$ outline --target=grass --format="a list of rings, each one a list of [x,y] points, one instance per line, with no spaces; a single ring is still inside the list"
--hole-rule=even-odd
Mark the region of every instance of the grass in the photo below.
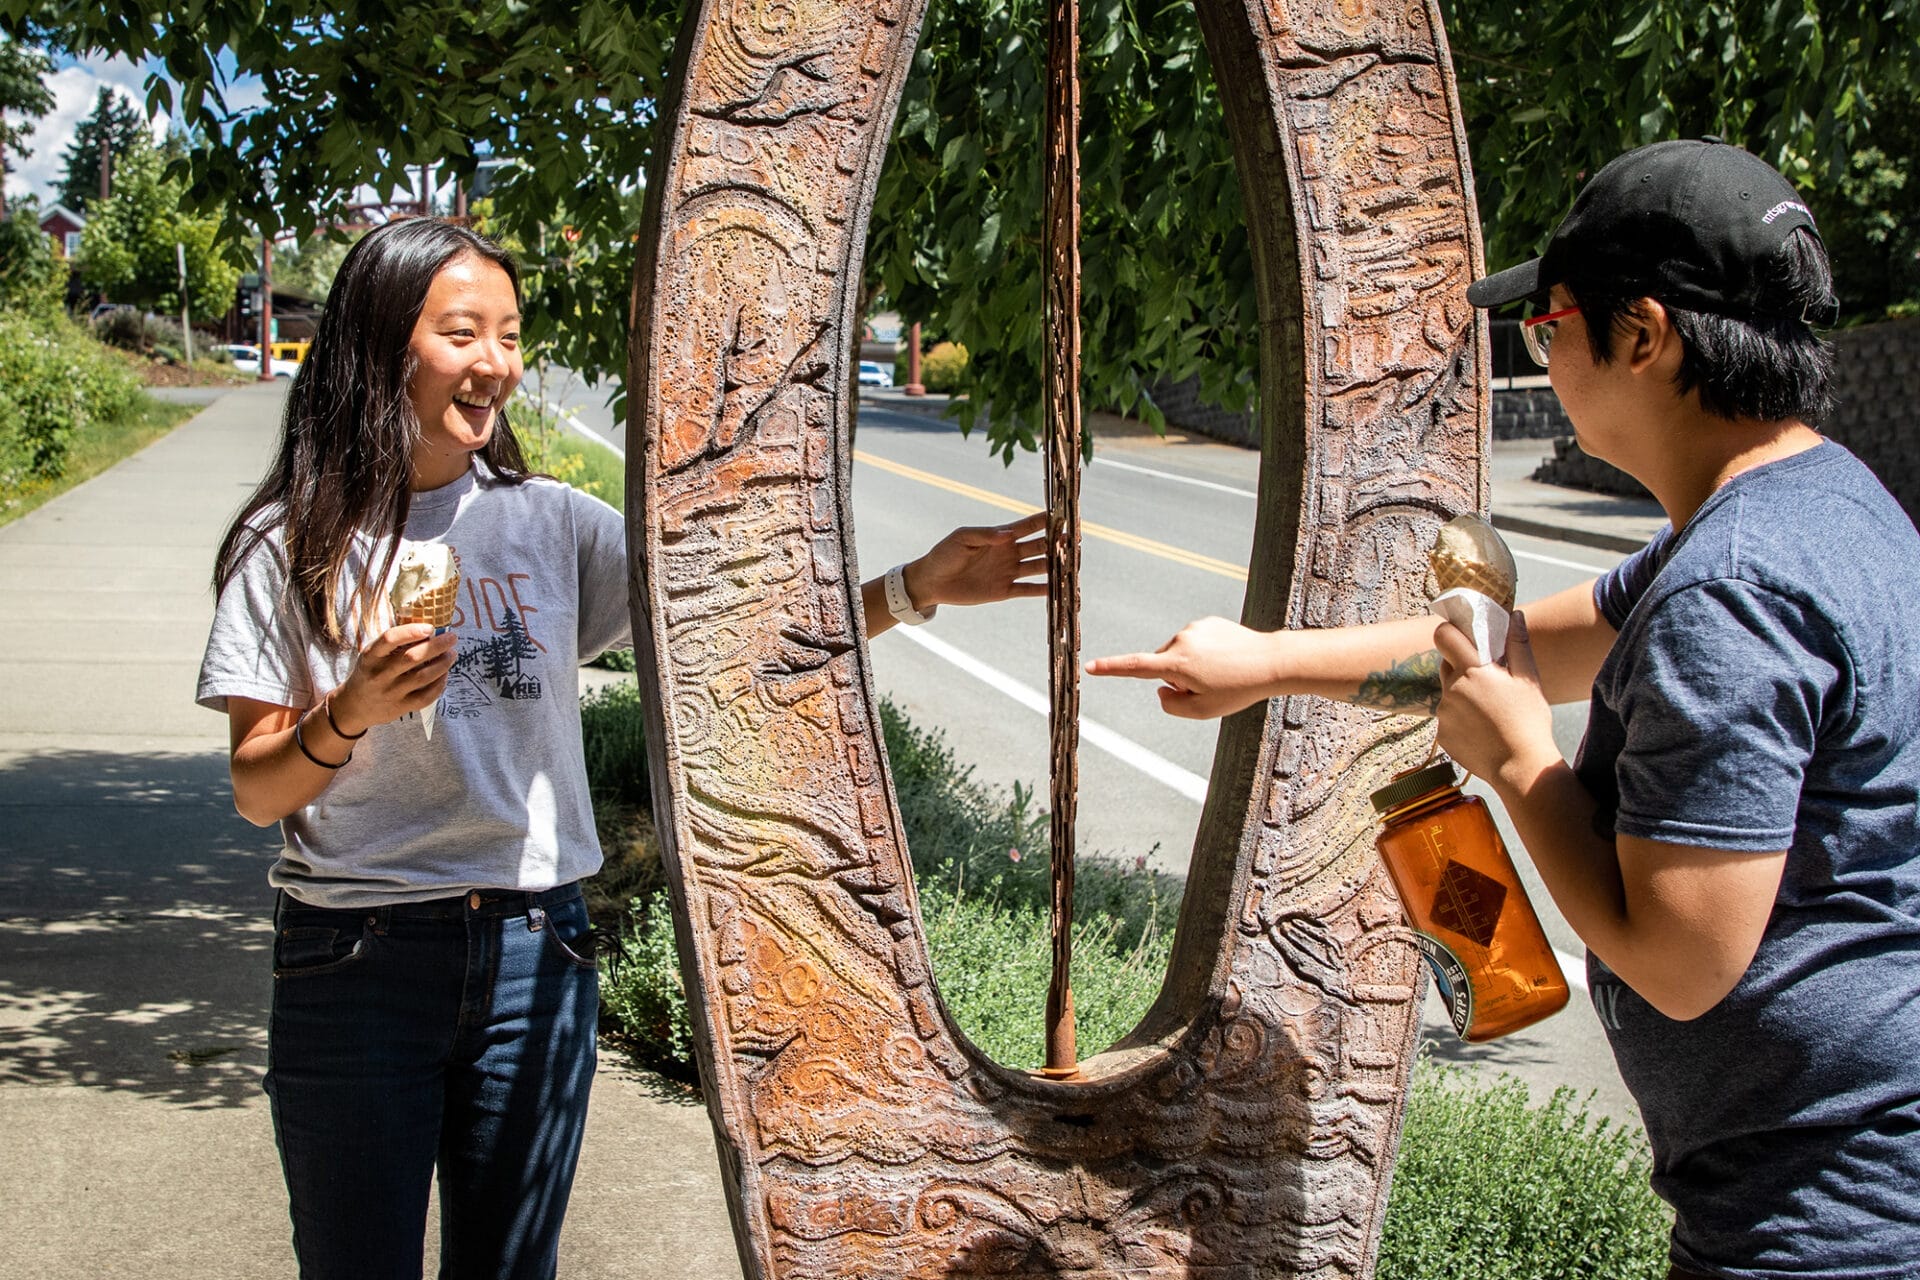
[[[4,525],[32,511],[56,497],[104,471],[162,437],[198,411],[198,406],[176,404],[142,395],[133,410],[112,420],[87,422],[71,438],[60,477],[34,479],[21,486],[0,486],[0,525]]]

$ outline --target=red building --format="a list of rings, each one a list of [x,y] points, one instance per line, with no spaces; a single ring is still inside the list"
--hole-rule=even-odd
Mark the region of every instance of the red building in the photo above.
[[[55,204],[40,218],[39,226],[51,239],[55,256],[62,260],[70,260],[78,256],[82,230],[86,224],[85,217],[59,204]]]

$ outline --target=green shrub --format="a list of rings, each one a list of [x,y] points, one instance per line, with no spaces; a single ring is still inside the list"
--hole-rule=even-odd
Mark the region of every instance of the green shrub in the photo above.
[[[930,392],[950,394],[959,391],[968,366],[968,352],[964,346],[949,342],[942,342],[935,345],[924,357],[921,364],[922,384]]]
[[[147,319],[139,310],[130,306],[121,306],[102,313],[91,322],[93,336],[99,342],[132,352],[144,353],[151,344]]]
[[[628,921],[620,928],[611,951],[604,956],[601,990],[602,1025],[636,1057],[673,1079],[696,1082],[691,1016],[682,985],[669,899],[663,891],[632,900]]]
[[[38,317],[16,312],[0,312],[0,490],[17,490],[35,480],[55,478],[63,474],[68,446],[75,432],[89,422],[115,418],[131,410],[141,394],[137,378],[123,365],[102,350],[65,316]]]
[[[11,216],[0,220],[0,308],[49,319],[60,311],[65,295],[68,274],[66,262],[54,256],[49,236],[40,231],[38,202],[26,201],[15,207]]]
[[[1605,1277],[1609,1280],[1659,1280],[1667,1274],[1671,1214],[1648,1186],[1649,1157],[1640,1134],[1590,1117],[1565,1087],[1540,1107],[1529,1107],[1525,1084],[1505,1075],[1492,1085],[1474,1084],[1463,1071],[1422,1060],[1415,1072],[1376,1273],[1378,1280],[1431,1280],[1435,1277],[1471,1276],[1478,1280],[1540,1280],[1544,1277]]]
[[[887,699],[879,707],[884,741],[917,883],[924,889],[937,884],[968,898],[986,897],[1010,908],[1046,909],[1051,901],[1048,814],[1034,804],[1034,791],[1016,784],[1010,796],[974,780],[972,767],[960,765],[940,731],[917,728]],[[1111,919],[1117,948],[1131,949],[1157,934],[1170,934],[1178,917],[1183,880],[1148,868],[1144,856],[1125,863],[1106,857],[1081,857],[1075,865],[1075,907],[1078,920]]]
[[[625,682],[589,692],[581,698],[582,731],[589,788],[596,806],[609,805],[651,811],[649,773],[644,717],[638,685]]]
[[[144,318],[145,340],[148,348],[177,362],[184,359],[185,339],[183,327],[176,318],[148,314]]]
[[[981,1050],[1003,1065],[1023,1069],[1039,1067],[1045,1059],[1045,1006],[1051,975],[1051,932],[1047,910],[1022,905],[1010,906],[988,897],[958,894],[942,884],[921,889],[921,910],[936,985],[955,1022]],[[1084,1058],[1102,1050],[1136,1026],[1159,993],[1173,941],[1170,932],[1145,935],[1133,947],[1121,944],[1113,918],[1076,911],[1072,977],[1078,1050]]]

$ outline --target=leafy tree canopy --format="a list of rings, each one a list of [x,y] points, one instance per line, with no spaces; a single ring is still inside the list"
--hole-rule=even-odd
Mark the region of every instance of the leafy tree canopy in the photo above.
[[[41,51],[11,39],[0,39],[0,175],[12,171],[14,157],[24,158],[31,154],[25,140],[33,133],[36,120],[54,108],[55,100],[43,81],[51,68],[49,58]]]
[[[82,235],[79,263],[82,278],[115,300],[173,316],[180,311],[179,246],[184,246],[191,313],[205,321],[224,315],[231,307],[241,272],[222,252],[219,217],[184,212],[182,183],[166,175],[166,156],[142,136],[121,160],[110,199],[96,202]]]
[[[94,111],[77,126],[74,139],[63,154],[64,171],[57,202],[76,212],[87,213],[100,198],[102,146],[108,155],[109,185],[118,180],[119,163],[136,145],[150,140],[147,124],[138,108],[104,85],[99,91]]]
[[[617,374],[624,365],[624,316],[641,188],[681,6],[664,0],[422,0],[404,7],[345,0],[318,11],[303,0],[140,0],[108,8],[88,0],[0,0],[0,25],[17,37],[165,61],[148,98],[205,136],[185,172],[196,200],[229,202],[236,223],[303,234],[336,217],[361,185],[409,189],[407,167],[436,162],[443,177],[470,177],[488,154],[516,161],[497,175],[493,227],[530,251],[528,336],[575,370]],[[1861,261],[1883,281],[1903,248],[1887,202],[1913,174],[1912,132],[1886,124],[1912,96],[1911,53],[1920,0],[1627,0],[1444,0],[1492,266],[1535,253],[1587,173],[1624,148],[1665,137],[1715,132],[1774,161],[1806,190],[1834,239],[1858,235]],[[1197,375],[1229,407],[1251,401],[1257,319],[1239,189],[1213,80],[1190,5],[1084,0],[1082,33],[1085,398],[1158,416],[1145,393],[1157,380]],[[1043,0],[933,0],[873,211],[868,276],[876,295],[970,350],[969,404],[995,406],[989,437],[1004,450],[1030,442],[1038,417]],[[227,110],[217,55],[224,49],[265,87],[265,106],[247,114]]]

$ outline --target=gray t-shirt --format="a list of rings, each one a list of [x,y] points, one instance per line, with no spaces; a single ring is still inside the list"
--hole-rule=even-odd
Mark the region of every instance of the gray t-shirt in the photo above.
[[[476,469],[448,487],[413,495],[406,538],[452,544],[460,559],[457,657],[429,739],[419,715],[372,727],[317,800],[282,821],[284,848],[268,880],[309,905],[356,908],[453,896],[475,888],[547,889],[594,873],[601,862],[586,780],[578,692],[578,665],[607,649],[631,643],[623,520],[609,505],[545,478],[507,485]],[[346,679],[356,655],[317,644],[287,587],[280,537],[276,531],[248,557],[219,599],[196,692],[199,703],[223,712],[231,696],[305,709]],[[349,581],[379,561],[368,539],[350,554]],[[357,651],[388,623],[383,619],[352,648]]]
[[[1716,492],[1677,536],[1664,533],[1596,585],[1595,602],[1620,633],[1594,684],[1588,731],[1575,767],[1600,805],[1601,832],[1735,852],[1789,851],[1774,908],[1750,968],[1720,1003],[1693,1021],[1668,1020],[1590,955],[1590,994],[1645,1121],[1654,1156],[1653,1187],[1675,1206],[1674,1259],[1691,1272],[1753,1280],[1911,1280],[1920,1264],[1920,536],[1868,469],[1838,444],[1830,443],[1742,474]]]

